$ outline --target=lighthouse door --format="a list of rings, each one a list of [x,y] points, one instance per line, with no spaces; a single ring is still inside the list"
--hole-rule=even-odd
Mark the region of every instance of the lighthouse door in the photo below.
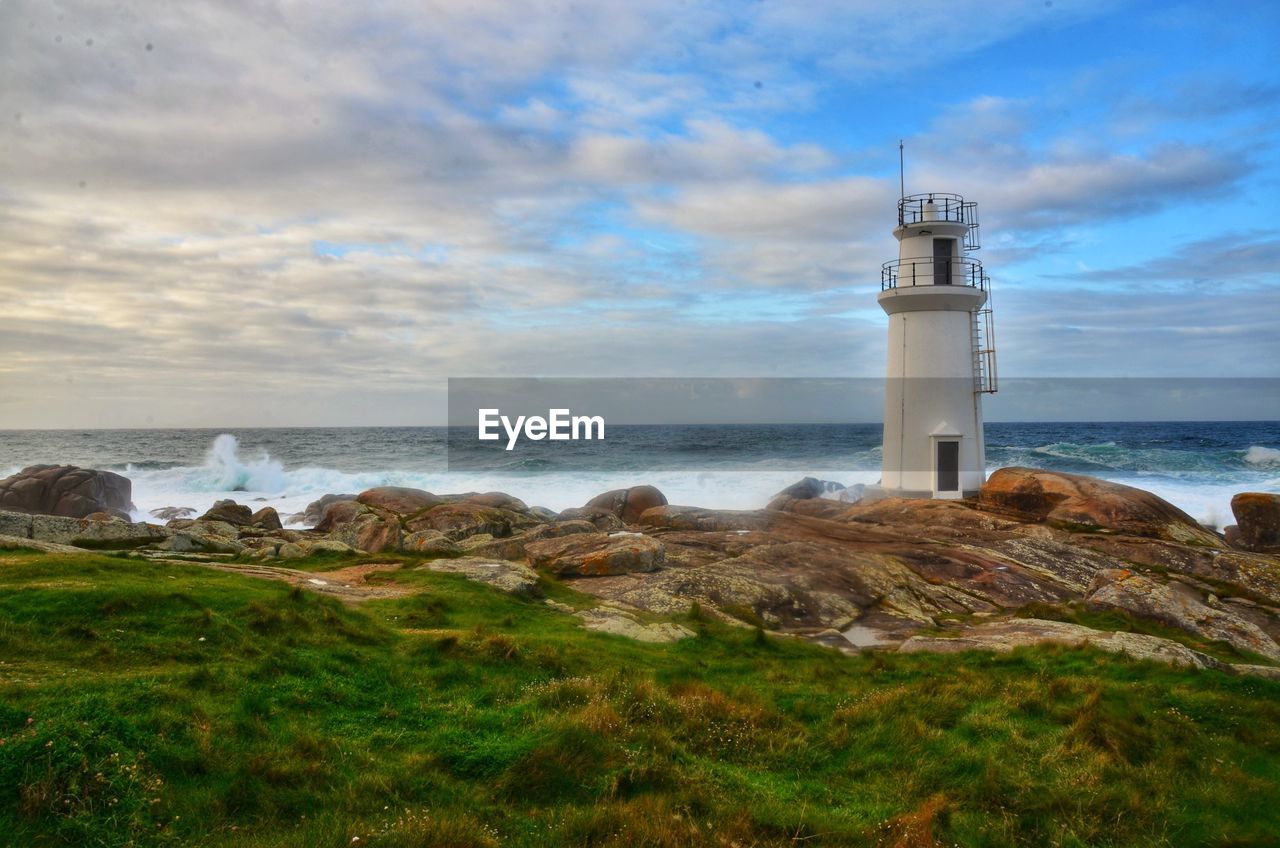
[[[933,242],[933,285],[951,285],[951,268],[953,252],[954,239],[944,238],[936,238]]]
[[[959,442],[950,440],[937,440],[936,445],[936,490],[940,492],[954,492],[959,490]]]

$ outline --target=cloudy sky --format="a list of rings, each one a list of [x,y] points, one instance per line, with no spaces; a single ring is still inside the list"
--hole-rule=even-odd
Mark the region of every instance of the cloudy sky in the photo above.
[[[1002,374],[1029,376],[1280,377],[1280,237],[1277,233],[1280,5],[1264,0],[1232,4],[1047,0],[762,2],[419,0],[355,3],[0,1],[0,427],[335,425],[439,423],[447,376],[874,376],[882,373],[885,318],[876,305],[880,263],[892,257],[899,137],[907,144],[907,191],[957,191],[981,203],[984,260],[994,280]]]

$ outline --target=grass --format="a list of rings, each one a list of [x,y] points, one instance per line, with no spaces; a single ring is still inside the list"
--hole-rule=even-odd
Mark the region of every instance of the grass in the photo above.
[[[1202,845],[1276,845],[1280,810],[1280,683],[1134,662],[1090,650],[1047,648],[1002,655],[844,654],[711,621],[700,609],[684,621],[700,635],[673,645],[647,645],[581,630],[570,616],[445,575],[422,571],[392,573],[421,593],[349,609],[327,598],[234,574],[92,554],[76,557],[0,552],[0,840],[15,845],[389,846]],[[582,605],[573,588],[549,581],[545,589],[563,602]]]

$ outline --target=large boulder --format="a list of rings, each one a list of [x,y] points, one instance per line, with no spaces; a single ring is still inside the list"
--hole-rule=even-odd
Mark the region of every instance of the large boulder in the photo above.
[[[1280,552],[1280,494],[1247,492],[1235,495],[1231,502],[1232,511],[1237,521],[1237,531],[1234,535],[1237,546],[1248,550],[1258,552]]]
[[[113,472],[62,465],[34,465],[26,468],[0,482],[0,509],[26,513],[82,518],[98,512],[108,512],[126,519],[133,506],[131,499],[131,483],[129,479]]]
[[[980,509],[1037,521],[1043,521],[1070,529],[1091,530],[1103,529],[1131,535],[1165,539],[1182,543],[1220,546],[1224,543],[1217,535],[1202,527],[1186,513],[1155,495],[1140,489],[1087,476],[1021,467],[1009,467],[996,470],[981,488],[979,500]]]
[[[251,515],[250,524],[268,531],[277,531],[282,529],[282,524],[277,511],[273,507],[263,507]]]
[[[654,571],[661,567],[665,559],[665,549],[660,541],[635,533],[580,533],[563,537],[540,540],[526,545],[527,556],[531,564],[565,577],[592,577]]]
[[[396,515],[385,510],[354,501],[337,501],[328,506],[316,529],[326,534],[328,538],[367,553],[377,553],[388,549],[395,550],[400,547],[403,536],[401,525]]]
[[[407,515],[442,504],[444,500],[440,497],[424,490],[404,487],[385,486],[366,490],[354,499],[360,503],[400,515]]]
[[[331,504],[347,501],[355,501],[359,495],[353,494],[327,494],[308,504],[302,512],[293,514],[287,519],[287,523],[294,524],[301,524],[308,527],[314,527],[320,523],[324,516],[325,511]]]
[[[1263,629],[1212,597],[1207,598],[1197,589],[1179,581],[1165,582],[1124,569],[1110,569],[1097,572],[1089,588],[1086,603],[1091,610],[1119,610],[1167,624],[1203,638],[1225,642],[1238,649],[1263,655],[1273,660],[1280,660],[1280,647]]]
[[[623,489],[618,489],[603,493],[591,499],[584,505],[583,510],[600,509],[610,512],[627,524],[634,524],[647,509],[668,504],[668,500],[662,492],[653,486],[642,485]]]
[[[230,499],[216,501],[199,519],[203,521],[219,521],[239,527],[253,524],[253,512],[251,508],[245,505],[241,505]]]

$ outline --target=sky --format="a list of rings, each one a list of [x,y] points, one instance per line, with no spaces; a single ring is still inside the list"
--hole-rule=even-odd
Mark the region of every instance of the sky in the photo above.
[[[955,191],[980,204],[983,261],[992,280],[1001,375],[1042,378],[1280,377],[1280,158],[1280,5],[1066,0],[954,0],[922,3],[645,0],[582,2],[439,1],[114,3],[0,0],[0,428],[207,426],[405,425],[442,423],[447,377],[874,377],[883,373],[886,318],[876,303],[881,263],[894,258],[899,139],[904,142],[907,192]]]

